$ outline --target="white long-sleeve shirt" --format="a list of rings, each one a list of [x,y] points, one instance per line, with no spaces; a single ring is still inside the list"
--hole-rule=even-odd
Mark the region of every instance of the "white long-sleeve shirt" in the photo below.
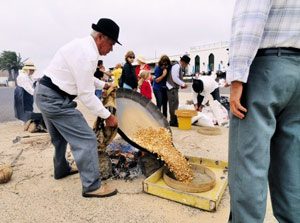
[[[99,98],[95,94],[95,88],[102,89],[105,83],[94,77],[94,73],[100,56],[94,39],[90,36],[79,39],[75,39],[58,50],[51,62],[44,72],[45,75],[51,78],[52,82],[62,90],[71,95],[77,95],[78,99],[95,115],[105,119],[109,117],[110,113],[103,105]]]
[[[198,76],[197,79],[201,80],[203,83],[203,91],[199,94],[204,97],[203,101],[202,102],[203,105],[207,103],[208,99],[209,101],[211,97],[210,95],[217,87],[218,89],[218,83],[210,76]],[[198,93],[197,93],[193,90],[192,89],[193,103],[196,104],[197,104],[197,99]]]
[[[34,94],[34,90],[33,86],[34,80],[32,77],[32,75],[29,75],[23,71],[19,71],[19,74],[17,78],[17,84],[20,88],[21,87],[27,92],[32,95]]]
[[[171,73],[172,77],[174,83],[182,87],[183,86],[185,85],[184,81],[183,81],[179,78],[180,66],[179,64],[174,64],[171,69]],[[166,85],[169,90],[173,88],[173,86],[167,82]]]

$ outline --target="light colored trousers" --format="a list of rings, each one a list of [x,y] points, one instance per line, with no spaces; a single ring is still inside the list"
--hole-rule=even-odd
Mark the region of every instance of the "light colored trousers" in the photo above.
[[[95,134],[91,128],[88,125],[82,114],[76,109],[76,103],[68,98],[60,95],[53,90],[43,85],[38,84],[35,90],[35,101],[42,114],[49,133],[51,137],[51,141],[55,148],[54,161],[54,175],[58,177],[64,175],[70,171],[70,168],[65,156],[66,154],[67,143],[69,143],[77,166],[79,171],[84,193],[95,190],[100,187],[99,170],[99,165],[97,149],[97,142]]]
[[[284,223],[289,222],[300,223],[300,56],[292,56],[282,55],[280,56],[266,56],[256,57],[251,67],[248,82],[244,86],[244,90],[242,98],[242,102],[248,110],[245,120],[241,120],[235,117],[231,117],[229,139],[229,184],[231,200],[232,223],[259,223],[264,221],[266,206],[266,201],[269,184],[274,215],[278,221]]]

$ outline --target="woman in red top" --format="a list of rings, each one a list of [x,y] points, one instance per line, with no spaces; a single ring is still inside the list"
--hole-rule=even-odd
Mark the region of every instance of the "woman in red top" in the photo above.
[[[140,93],[148,99],[151,100],[152,98],[152,89],[150,79],[151,76],[150,71],[146,70],[142,70],[139,75],[140,79],[138,83],[138,85],[140,89]]]
[[[135,69],[135,71],[138,81],[140,77],[139,76],[139,75],[142,70],[146,70],[150,71],[151,70],[148,64],[146,64],[146,61],[144,57],[140,56],[138,56],[137,59],[138,64]]]

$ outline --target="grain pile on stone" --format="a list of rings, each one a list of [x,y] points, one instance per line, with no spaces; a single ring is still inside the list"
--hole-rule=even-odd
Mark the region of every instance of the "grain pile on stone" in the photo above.
[[[193,172],[190,165],[183,155],[173,146],[170,132],[165,128],[153,128],[142,128],[137,131],[134,135],[134,141],[144,148],[153,153],[158,155],[160,159],[164,161],[168,168],[175,176],[178,181],[185,182],[191,182],[193,179]]]
[[[0,184],[5,183],[6,183],[10,180],[13,173],[13,171],[11,167],[12,166],[6,165],[0,165]]]

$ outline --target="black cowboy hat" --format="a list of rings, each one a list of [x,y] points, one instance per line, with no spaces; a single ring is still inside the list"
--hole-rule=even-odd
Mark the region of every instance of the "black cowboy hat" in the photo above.
[[[113,20],[106,18],[100,18],[97,24],[92,24],[92,29],[98,32],[100,32],[110,38],[114,41],[121,45],[123,45],[122,44],[118,42],[119,31],[119,27]]]
[[[187,64],[189,64],[190,60],[190,57],[188,55],[184,55],[179,59],[182,61],[186,63]]]

